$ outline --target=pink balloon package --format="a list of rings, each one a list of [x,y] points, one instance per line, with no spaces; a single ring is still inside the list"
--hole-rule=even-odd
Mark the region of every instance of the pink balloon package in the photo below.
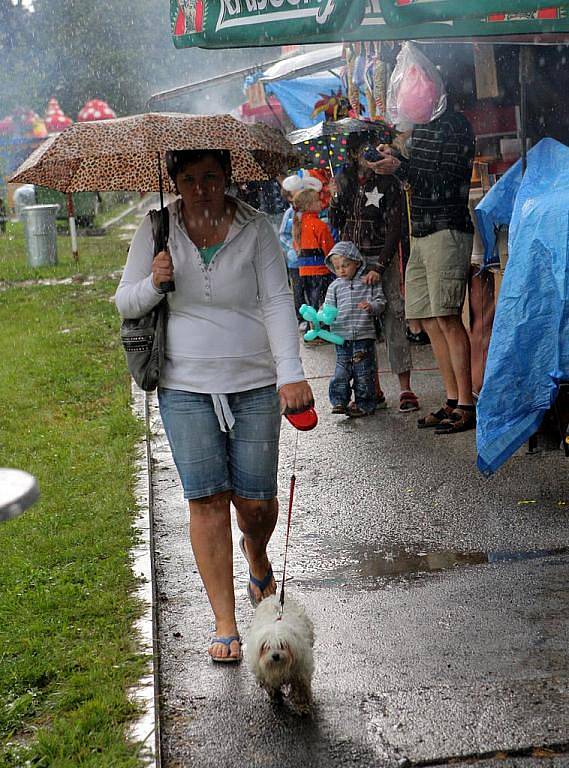
[[[446,94],[442,79],[437,69],[418,48],[411,43],[405,43],[398,55],[396,65],[389,83],[387,97],[387,113],[390,120],[398,126],[411,126],[417,124],[425,124],[440,117],[446,109]]]

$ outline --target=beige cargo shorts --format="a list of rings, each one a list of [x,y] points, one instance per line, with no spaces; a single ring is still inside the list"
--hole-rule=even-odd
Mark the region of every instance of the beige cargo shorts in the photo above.
[[[441,230],[425,237],[412,238],[410,258],[407,265],[405,283],[405,306],[407,319],[418,319],[456,315],[460,315],[465,298],[470,266],[473,241],[473,235],[454,230]]]

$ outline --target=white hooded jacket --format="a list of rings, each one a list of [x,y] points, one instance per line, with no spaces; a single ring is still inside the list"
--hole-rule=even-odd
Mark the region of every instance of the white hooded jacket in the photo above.
[[[274,384],[279,388],[285,384],[301,381],[305,379],[300,359],[298,329],[281,247],[270,223],[264,215],[236,199],[236,213],[225,242],[207,266],[195,245],[190,239],[183,224],[179,199],[169,205],[169,248],[174,267],[175,292],[168,294],[169,313],[165,361],[160,381],[161,387],[208,394],[241,392]],[[116,305],[123,318],[137,318],[151,310],[162,298],[152,283],[153,240],[150,219],[146,216],[133,238],[124,272],[115,296]]]

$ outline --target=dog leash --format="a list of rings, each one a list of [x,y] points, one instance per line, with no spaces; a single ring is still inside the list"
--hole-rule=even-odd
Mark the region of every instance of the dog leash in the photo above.
[[[298,410],[293,410],[285,409],[284,416],[296,430],[296,435],[293,459],[293,465],[289,491],[289,502],[287,526],[281,590],[279,599],[281,617],[284,607],[284,597],[287,559],[294,498],[294,494],[296,482],[296,464],[300,431],[311,431],[318,423],[318,418],[312,402],[311,406]]]
[[[296,439],[294,443],[294,457],[292,461],[292,474],[290,477],[290,485],[288,493],[288,518],[286,526],[285,553],[283,565],[283,580],[281,586],[281,594],[279,600],[281,607],[281,615],[284,609],[284,588],[286,576],[286,561],[288,553],[288,542],[290,535],[290,525],[292,518],[292,508],[294,501],[294,490],[296,486],[296,456],[298,449],[298,430],[296,434]]]
[[[296,434],[293,462],[293,469],[290,482],[289,495],[288,516],[285,543],[285,547],[281,588],[279,600],[281,615],[284,609],[284,599],[287,561],[288,549],[293,507],[295,486],[296,486],[296,465],[299,437],[299,430]]]

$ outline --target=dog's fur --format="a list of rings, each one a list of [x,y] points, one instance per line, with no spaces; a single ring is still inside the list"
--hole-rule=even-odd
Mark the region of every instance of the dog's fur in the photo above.
[[[311,690],[311,683],[314,667],[313,655],[314,635],[313,624],[302,607],[295,601],[287,596],[284,602],[284,610],[281,617],[279,598],[274,595],[263,600],[257,608],[250,628],[246,638],[245,655],[248,667],[273,701],[284,694],[299,713],[306,714],[310,709],[312,699]]]

